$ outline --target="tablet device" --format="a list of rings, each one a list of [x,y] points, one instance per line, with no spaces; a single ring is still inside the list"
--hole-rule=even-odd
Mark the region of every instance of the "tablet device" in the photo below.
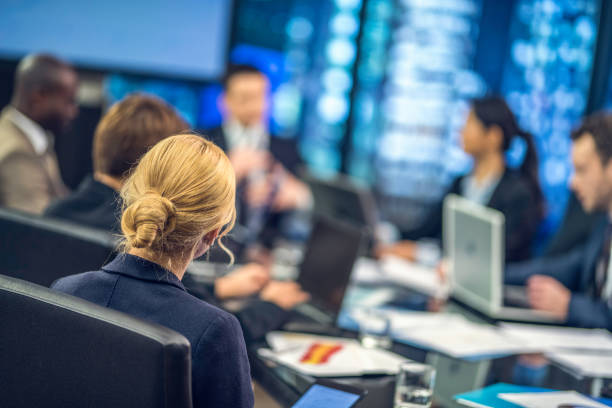
[[[334,382],[323,380],[318,380],[307,389],[307,390],[291,408],[348,408],[352,407],[367,394],[366,390]]]

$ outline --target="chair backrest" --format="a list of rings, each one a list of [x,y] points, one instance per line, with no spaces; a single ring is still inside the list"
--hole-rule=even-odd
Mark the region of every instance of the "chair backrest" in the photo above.
[[[58,220],[50,219],[6,209],[0,209],[0,274],[19,278],[45,286],[50,286],[56,279],[73,274],[87,271],[96,270],[112,259],[112,255],[116,246],[116,239],[110,233]]]
[[[171,330],[86,301],[21,280],[0,275],[0,398],[2,407],[115,407],[192,408],[190,344],[184,336]]]

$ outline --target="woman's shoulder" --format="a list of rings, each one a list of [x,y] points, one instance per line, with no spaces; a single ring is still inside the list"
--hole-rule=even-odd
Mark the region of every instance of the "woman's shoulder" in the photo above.
[[[187,292],[182,292],[180,296],[185,303],[180,307],[183,308],[186,306],[190,312],[207,318],[200,321],[209,323],[208,324],[215,322],[218,324],[227,324],[229,325],[238,324],[237,318],[230,313]]]

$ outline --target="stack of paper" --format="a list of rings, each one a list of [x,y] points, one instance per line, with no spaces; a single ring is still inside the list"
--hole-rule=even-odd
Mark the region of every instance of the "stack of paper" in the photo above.
[[[259,355],[291,368],[301,373],[318,377],[341,376],[359,376],[367,374],[386,374],[395,375],[399,370],[399,366],[406,358],[384,350],[363,348],[358,341],[350,339],[283,332],[271,332],[266,337],[271,349],[258,349]]]

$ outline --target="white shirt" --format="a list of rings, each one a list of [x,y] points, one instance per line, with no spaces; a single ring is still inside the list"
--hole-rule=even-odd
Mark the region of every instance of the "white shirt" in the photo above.
[[[248,127],[245,127],[236,120],[230,119],[223,124],[223,130],[225,134],[228,151],[237,148],[242,148],[258,150],[268,150],[269,144],[269,135],[266,128],[262,123]]]
[[[491,198],[501,179],[502,174],[488,178],[482,182],[478,182],[472,174],[471,174],[463,178],[461,188],[463,197],[471,201],[484,206],[488,205]]]
[[[48,133],[38,124],[20,112],[15,107],[10,107],[10,114],[9,118],[26,136],[32,145],[35,151],[39,156],[45,153],[49,147],[50,141]]]

